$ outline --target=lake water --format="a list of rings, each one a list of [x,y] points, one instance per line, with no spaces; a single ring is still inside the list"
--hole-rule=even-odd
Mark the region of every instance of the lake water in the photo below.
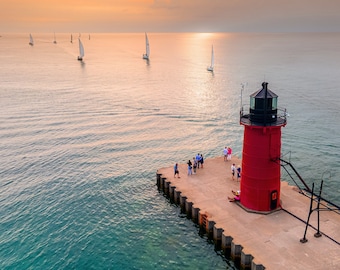
[[[53,44],[53,33],[32,33],[36,45],[29,47],[29,34],[2,34],[0,41],[0,217],[0,269],[234,269],[233,263],[224,260],[207,239],[199,235],[197,227],[181,213],[178,207],[170,204],[155,188],[157,168],[172,166],[176,162],[184,162],[199,152],[207,158],[221,156],[224,146],[231,146],[235,154],[241,157],[244,127],[239,124],[240,103],[248,104],[250,94],[260,89],[263,81],[279,96],[279,105],[289,111],[288,125],[282,129],[282,153],[285,159],[289,159],[309,186],[314,182],[317,188],[324,179],[323,196],[340,205],[340,176],[340,126],[338,122],[340,118],[340,34],[327,33],[289,34],[244,34],[148,33],[151,53],[149,62],[141,58],[145,50],[144,33],[128,34],[102,34],[80,35],[85,49],[84,62],[77,61],[78,51],[77,37],[70,42],[70,33],[56,34],[57,44]],[[213,74],[207,71],[212,44],[215,52],[215,70]],[[293,184],[283,171],[282,178]],[[241,96],[241,83],[246,86]]]

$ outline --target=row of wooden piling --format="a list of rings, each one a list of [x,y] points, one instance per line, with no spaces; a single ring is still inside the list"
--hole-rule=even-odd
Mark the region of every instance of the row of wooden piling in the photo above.
[[[224,234],[224,230],[215,226],[215,222],[209,218],[209,214],[206,212],[202,212],[199,208],[195,207],[194,203],[188,200],[186,196],[181,191],[177,190],[175,186],[161,174],[157,173],[157,184],[158,190],[163,192],[166,197],[173,203],[180,206],[182,212],[186,214],[187,218],[191,219],[194,223],[198,224],[200,228],[200,232],[205,233],[210,240],[213,240],[216,250],[221,250],[226,258],[230,259],[234,262],[235,266],[243,270],[263,270],[266,268],[261,264],[256,262],[254,257],[250,254],[239,244],[235,243],[232,236]]]

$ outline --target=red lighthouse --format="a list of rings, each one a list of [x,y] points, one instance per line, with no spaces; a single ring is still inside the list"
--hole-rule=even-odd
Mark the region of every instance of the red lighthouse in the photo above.
[[[257,212],[269,212],[274,210],[280,206],[280,164],[274,161],[280,158],[281,148],[281,127],[286,125],[286,114],[278,115],[277,101],[278,97],[275,93],[268,89],[268,83],[263,81],[261,89],[250,95],[250,104],[249,113],[244,112],[242,107],[240,115],[240,124],[244,125],[244,136],[242,160],[241,195],[241,205],[246,209]]]

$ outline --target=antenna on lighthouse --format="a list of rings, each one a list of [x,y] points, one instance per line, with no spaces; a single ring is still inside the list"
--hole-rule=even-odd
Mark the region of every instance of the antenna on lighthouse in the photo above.
[[[246,87],[247,83],[241,83],[241,87],[240,100],[240,108],[242,111],[243,105],[243,99],[242,101],[243,96],[243,92],[245,88],[245,85]]]

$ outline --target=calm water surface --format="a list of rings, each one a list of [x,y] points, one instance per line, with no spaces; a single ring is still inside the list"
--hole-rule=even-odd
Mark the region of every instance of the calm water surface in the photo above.
[[[339,148],[340,57],[340,34],[171,34],[149,33],[151,51],[150,62],[141,59],[145,49],[144,34],[91,34],[91,41],[86,33],[81,36],[85,49],[84,62],[77,61],[78,51],[77,39],[70,43],[70,34],[56,34],[57,44],[53,44],[53,34],[32,33],[36,44],[29,47],[28,34],[20,34],[3,34],[0,40],[0,175],[0,269],[234,269],[233,264],[222,259],[205,237],[199,237],[197,226],[180,214],[180,210],[168,202],[155,188],[157,169],[178,162],[183,162],[198,152],[203,153],[206,158],[220,156],[225,145],[231,146],[238,157],[242,154],[243,126],[239,125],[239,110],[241,103],[241,83],[246,85],[242,95],[242,104],[248,104],[250,94],[261,88],[262,81],[268,81],[270,89],[279,95],[279,106],[287,108],[290,115],[287,126],[282,129],[282,155],[291,161],[308,184],[315,183],[317,187],[324,178],[324,196],[339,204],[340,159]],[[215,71],[213,75],[205,70],[210,63],[210,50],[213,43],[215,52]],[[283,173],[282,178],[289,181],[289,177]]]

